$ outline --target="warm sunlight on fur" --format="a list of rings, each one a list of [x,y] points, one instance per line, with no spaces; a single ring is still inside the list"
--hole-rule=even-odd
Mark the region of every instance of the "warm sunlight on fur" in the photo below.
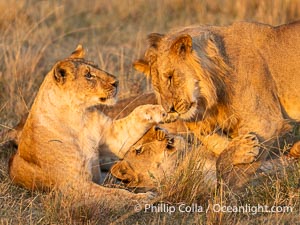
[[[13,183],[9,176],[8,166],[9,160],[17,151],[25,121],[46,75],[58,59],[63,59],[71,53],[79,43],[83,44],[86,55],[86,59],[96,63],[100,69],[114,75],[118,81],[117,104],[111,105],[117,100],[113,96],[116,89],[111,87],[110,95],[98,89],[102,103],[95,107],[114,121],[127,116],[139,105],[157,103],[150,76],[146,77],[132,67],[132,63],[143,55],[147,47],[147,34],[157,32],[163,34],[172,33],[175,41],[179,29],[193,25],[206,28],[202,46],[200,37],[195,39],[191,33],[187,32],[192,38],[192,51],[201,62],[194,62],[196,66],[203,63],[203,69],[213,77],[215,72],[225,73],[234,67],[235,72],[239,69],[255,68],[256,64],[250,61],[256,61],[261,54],[266,66],[263,74],[271,73],[268,58],[264,56],[265,47],[259,48],[253,34],[256,29],[241,25],[239,31],[234,33],[231,24],[241,21],[268,24],[275,26],[300,20],[300,0],[256,0],[246,1],[224,0],[165,0],[161,1],[145,0],[130,1],[82,0],[45,1],[29,0],[0,0],[0,197],[0,223],[7,224],[166,224],[295,224],[299,223],[300,194],[299,190],[300,164],[293,170],[283,171],[282,176],[264,175],[266,182],[250,184],[239,194],[222,189],[222,191],[208,190],[207,182],[201,179],[202,163],[205,153],[201,149],[213,149],[213,157],[218,157],[228,146],[229,142],[235,135],[231,132],[222,132],[226,125],[236,125],[236,115],[232,114],[226,121],[226,109],[223,116],[216,110],[202,111],[206,119],[198,123],[180,120],[169,124],[158,124],[168,130],[170,135],[177,132],[184,136],[189,129],[200,138],[201,148],[197,152],[199,141],[195,138],[187,140],[192,147],[183,168],[178,168],[164,181],[157,185],[163,199],[153,205],[167,204],[172,207],[183,203],[190,207],[193,203],[203,206],[204,213],[180,213],[177,207],[176,212],[134,212],[133,207],[125,207],[120,210],[111,210],[115,203],[106,197],[115,195],[109,194],[93,207],[88,207],[84,204],[76,213],[74,207],[78,201],[70,196],[71,201],[62,197],[62,192],[55,189],[49,192],[27,189]],[[63,168],[70,166],[69,170],[73,171],[78,164],[84,167],[89,160],[82,161],[84,153],[71,164],[66,161],[67,155],[73,153],[66,148],[56,148],[63,144],[58,141],[68,136],[73,148],[80,152],[84,144],[74,136],[88,136],[94,132],[85,132],[81,129],[75,132],[70,131],[69,124],[57,122],[56,118],[70,118],[63,113],[53,115],[44,128],[34,121],[33,131],[37,128],[37,132],[27,133],[33,139],[42,140],[47,129],[67,130],[52,138],[47,151],[43,152],[40,144],[27,149],[26,156],[29,165],[44,165],[44,155],[51,157],[53,169],[64,178],[71,178]],[[262,92],[256,91],[249,93],[250,87],[260,83],[258,79],[246,79],[260,76],[245,70],[245,77],[240,77],[243,83],[235,89],[231,89],[237,96],[235,103],[237,109],[250,112],[245,116],[247,124],[265,127],[267,132],[273,130],[272,124],[268,127],[264,120],[258,120],[256,116],[272,117],[264,102],[258,102],[258,113],[251,113],[247,98],[260,99]],[[211,210],[215,203],[230,206],[242,206],[246,203],[250,205],[289,206],[294,208],[293,212],[285,213],[230,213],[206,211],[208,205]],[[281,36],[276,53],[269,54],[273,57],[282,57],[277,61],[286,71],[280,74],[283,85],[297,82],[284,78],[291,66],[293,58],[288,55],[290,46],[295,47],[290,54],[299,55],[299,46],[291,39],[300,36],[298,31],[297,35]],[[109,188],[125,187],[115,183],[115,179],[105,172],[119,158],[112,155],[108,145],[99,145],[101,151],[99,156],[102,186]],[[185,119],[201,114],[198,106],[206,104],[197,99],[198,105],[178,100],[178,105],[174,108],[182,112],[181,116]],[[204,82],[199,83],[202,89],[190,89],[189,94],[199,92],[214,101],[216,95],[208,90],[219,83],[222,88],[222,82],[203,78]],[[298,155],[296,145],[291,149],[291,144],[286,142],[274,153],[279,156],[288,152]],[[176,91],[183,93],[186,82],[193,88],[195,82],[191,79],[186,80],[182,79]],[[215,37],[221,37],[210,29],[219,26],[229,30],[216,42]],[[229,42],[228,37],[233,41],[231,54],[217,54],[221,52],[226,53],[228,48],[221,43]],[[274,90],[268,77],[268,83],[257,87],[261,90]],[[41,109],[48,111],[49,101],[42,101]],[[264,43],[271,44],[276,40],[269,36]],[[59,92],[55,92],[58,96],[57,101],[66,101]],[[260,148],[267,143],[258,136]],[[99,171],[96,161],[91,173]],[[173,61],[173,66],[180,67],[181,61]],[[224,126],[215,123],[215,118],[219,119]],[[92,180],[98,183],[98,176],[93,176]],[[23,176],[30,174],[27,169],[23,171]],[[167,85],[162,85],[163,91],[169,89]],[[221,61],[211,61],[207,54],[211,57]],[[297,127],[296,132],[300,139],[300,131]],[[79,192],[91,193],[82,188]],[[190,110],[183,115],[184,111],[190,106]],[[233,171],[240,176],[242,171]],[[234,55],[240,59],[231,60]],[[252,58],[250,53],[258,53]],[[70,97],[73,93],[64,93]],[[151,69],[151,74],[158,72]],[[250,140],[247,145],[255,143]],[[205,45],[209,41],[213,45]],[[214,56],[214,48],[218,52]],[[263,65],[261,60],[257,66]],[[121,109],[114,112],[115,107]],[[156,180],[151,176],[150,181]],[[64,194],[69,195],[73,190]],[[267,167],[272,167],[271,162]],[[267,35],[271,33],[261,32]],[[78,121],[73,123],[80,125]],[[61,151],[61,157],[57,156]]]
[[[147,193],[141,194],[134,194],[121,189],[105,188],[94,183],[99,181],[99,150],[102,144],[118,157],[122,157],[133,144],[150,128],[164,119],[166,114],[160,105],[144,105],[137,108],[125,118],[117,120],[111,119],[98,110],[95,106],[100,104],[109,105],[115,103],[118,86],[118,82],[115,77],[105,72],[92,63],[84,59],[84,50],[80,44],[70,57],[56,63],[43,82],[31,109],[21,134],[17,153],[11,158],[9,172],[12,181],[31,190],[37,189],[42,190],[55,188],[67,195],[73,195],[80,200],[88,200],[92,202],[106,201],[115,202],[114,207],[129,205],[135,201],[148,200],[152,196]]]
[[[180,118],[188,122],[191,130],[201,139],[206,135],[218,131],[221,136],[233,138],[252,133],[256,135],[261,145],[261,153],[252,163],[253,169],[247,169],[247,173],[253,174],[267,155],[268,151],[264,151],[272,146],[276,138],[293,129],[289,122],[300,122],[300,78],[299,50],[300,46],[300,22],[293,23],[276,27],[258,23],[236,22],[229,26],[208,26],[188,27],[173,31],[165,35],[154,33],[148,36],[149,45],[144,58],[134,63],[135,68],[150,77],[159,102],[167,112],[178,113]],[[243,185],[245,181],[241,180],[239,185]]]
[[[111,170],[112,175],[121,180],[128,188],[138,188],[139,191],[152,190],[160,190],[162,186],[169,187],[171,181],[179,185],[182,181],[182,176],[193,177],[204,187],[203,192],[199,189],[199,194],[203,194],[209,189],[215,189],[220,178],[223,177],[229,183],[232,190],[237,186],[239,178],[245,176],[241,170],[238,174],[233,168],[239,165],[246,165],[254,161],[259,153],[258,141],[255,135],[247,135],[236,138],[228,143],[227,150],[218,155],[214,154],[212,150],[201,144],[197,145],[188,143],[187,138],[178,135],[170,134],[164,129],[156,126],[151,129],[135,144],[131,147],[122,160],[116,163]],[[294,165],[300,157],[299,145],[298,148],[292,148],[289,154],[274,158],[263,162],[260,168],[260,173],[264,173],[273,174],[279,171],[283,171],[290,166]],[[259,179],[261,175],[258,173],[255,178]],[[249,165],[247,169],[252,169]]]

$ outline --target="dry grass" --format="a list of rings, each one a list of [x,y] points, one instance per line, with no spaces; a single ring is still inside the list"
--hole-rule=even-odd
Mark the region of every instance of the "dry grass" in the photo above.
[[[144,43],[146,35],[151,32],[165,32],[174,27],[196,24],[206,24],[225,25],[237,20],[258,21],[276,25],[300,18],[300,2],[296,0],[249,0],[242,1],[224,0],[165,0],[161,1],[143,0],[78,1],[66,0],[59,1],[17,0],[0,0],[0,132],[14,126],[29,109],[41,82],[44,76],[56,60],[63,58],[73,51],[77,43],[82,43],[88,50],[88,58],[98,63],[100,67],[119,77],[121,86],[121,97],[148,90],[150,87],[144,77],[134,72],[131,66],[132,61],[140,56],[144,49]],[[268,178],[265,183],[260,186],[251,189],[236,201],[241,204],[293,205],[294,213],[264,213],[255,215],[236,213],[185,213],[176,213],[172,214],[164,213],[137,213],[121,222],[127,224],[135,223],[172,224],[188,223],[211,224],[223,223],[250,224],[264,223],[269,224],[300,224],[299,213],[299,192],[296,188],[300,178],[299,167],[297,171],[289,174],[284,178]],[[9,147],[0,149],[0,224],[46,224],[103,223],[108,220],[113,221],[118,216],[105,211],[96,216],[85,210],[75,215],[69,209],[68,204],[61,199],[58,194],[32,193],[10,184],[7,173],[7,161],[13,150]],[[182,181],[178,189],[182,194],[169,199],[172,203],[186,202],[190,203],[196,201],[206,206],[218,201],[227,202],[226,196],[221,200],[219,194],[207,190],[208,195],[204,196],[201,183],[197,182],[194,172],[192,177],[182,176]],[[209,203],[202,199],[211,195]]]

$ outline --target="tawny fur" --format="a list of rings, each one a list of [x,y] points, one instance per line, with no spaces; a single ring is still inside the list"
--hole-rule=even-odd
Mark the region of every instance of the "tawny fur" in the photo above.
[[[131,147],[122,160],[113,165],[111,171],[112,175],[123,181],[127,187],[145,190],[152,189],[159,189],[161,185],[169,184],[171,178],[176,182],[181,182],[173,179],[180,179],[176,175],[178,172],[180,177],[183,170],[187,177],[193,175],[191,173],[197,173],[198,177],[204,182],[202,185],[208,188],[216,188],[219,175],[225,177],[230,184],[231,188],[235,187],[234,183],[245,174],[241,173],[233,173],[231,168],[241,165],[246,165],[251,162],[258,156],[259,152],[258,140],[255,135],[247,135],[238,137],[227,143],[227,151],[223,151],[220,156],[213,154],[211,150],[205,145],[188,144],[185,138],[177,135],[171,134],[166,130],[156,126],[150,130],[135,144]],[[300,148],[293,148],[289,155],[277,157],[262,163],[259,171],[270,174],[283,171],[283,168],[294,165],[292,162],[297,162],[297,158],[300,158]],[[247,169],[252,169],[249,165]]]
[[[105,146],[118,157],[123,157],[129,148],[148,130],[154,125],[162,121],[166,114],[160,105],[145,105],[137,108],[125,118],[117,120],[113,120],[105,115],[94,106],[101,104],[108,105],[115,104],[118,84],[115,77],[105,72],[92,63],[84,60],[84,50],[80,45],[69,58],[57,62],[45,78],[36,97],[22,131],[17,152],[10,161],[9,173],[13,182],[32,190],[37,189],[56,189],[60,191],[66,196],[72,196],[79,201],[92,202],[105,202],[116,208],[132,204],[137,200],[149,200],[149,193],[136,195],[125,190],[106,188],[94,183],[92,179],[99,176],[99,165],[99,149],[101,151],[101,146]]]
[[[225,27],[211,26],[188,27],[165,34],[149,34],[149,45],[144,58],[134,63],[135,68],[150,77],[159,103],[169,112],[177,112],[180,118],[189,122],[189,127],[199,138],[217,131],[223,136],[233,138],[253,133],[257,136],[262,146],[261,150],[270,148],[276,139],[292,129],[288,122],[300,122],[300,78],[300,34],[300,22],[274,27],[268,25],[256,23],[239,22]],[[265,159],[267,150],[251,165],[254,169],[259,168],[261,160]]]

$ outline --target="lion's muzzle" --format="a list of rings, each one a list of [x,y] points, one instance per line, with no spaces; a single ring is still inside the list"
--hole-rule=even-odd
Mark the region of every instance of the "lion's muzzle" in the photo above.
[[[163,106],[168,113],[173,113],[184,114],[188,112],[192,106],[193,104],[188,102],[188,101],[181,99],[178,101],[176,101],[171,104],[163,104]]]

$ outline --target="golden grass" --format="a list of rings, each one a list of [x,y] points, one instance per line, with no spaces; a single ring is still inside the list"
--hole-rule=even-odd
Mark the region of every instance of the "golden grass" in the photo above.
[[[88,58],[96,62],[103,69],[119,77],[121,88],[120,97],[148,90],[151,88],[143,76],[134,72],[130,64],[141,55],[145,47],[144,43],[147,34],[151,32],[165,32],[172,28],[194,24],[205,24],[224,25],[238,20],[257,21],[276,25],[295,20],[300,18],[300,2],[296,0],[249,0],[242,1],[224,0],[165,0],[161,1],[143,0],[112,0],[108,1],[104,0],[75,1],[69,0],[56,1],[20,0],[0,0],[0,132],[14,126],[29,109],[41,82],[56,60],[63,58],[73,51],[78,43],[83,44],[88,50]],[[295,209],[294,213],[260,214],[255,215],[235,213],[214,213],[209,210],[207,214],[173,213],[137,213],[123,220],[123,224],[139,223],[166,224],[195,223],[202,224],[216,224],[220,223],[231,224],[253,224],[260,223],[271,224],[278,223],[294,224],[299,223],[299,190],[297,186],[300,177],[299,170],[283,178],[268,178],[265,184],[248,190],[242,198],[238,199],[239,204],[260,204],[293,205]],[[80,223],[89,224],[115,220],[119,216],[105,211],[96,216],[85,210],[75,215],[57,193],[48,194],[36,192],[32,193],[11,184],[7,174],[7,162],[13,150],[9,148],[0,148],[0,224],[71,224]],[[181,194],[169,199],[170,203],[175,204],[181,202],[191,203],[197,201],[205,206],[211,205],[217,202],[227,202],[226,196],[222,199],[218,193],[207,191],[205,196],[200,182],[197,182],[197,173],[191,175],[183,174],[180,185],[174,183],[173,188],[177,187]],[[204,197],[211,197],[209,202],[204,201]]]

